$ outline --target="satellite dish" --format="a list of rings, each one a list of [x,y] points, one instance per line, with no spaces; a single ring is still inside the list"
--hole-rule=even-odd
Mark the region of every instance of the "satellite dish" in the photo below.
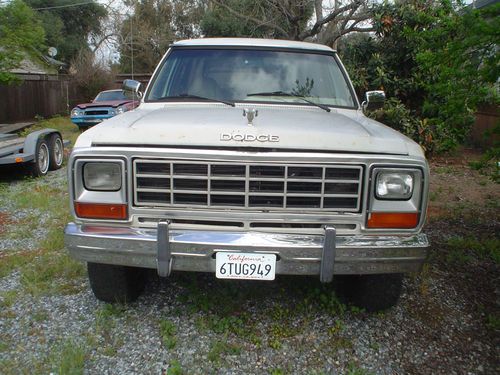
[[[58,52],[56,48],[54,47],[49,47],[48,50],[48,55],[53,58],[54,57],[56,56]]]

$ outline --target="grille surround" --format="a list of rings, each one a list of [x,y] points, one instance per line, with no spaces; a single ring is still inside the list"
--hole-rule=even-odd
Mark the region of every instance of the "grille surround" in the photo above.
[[[308,212],[345,212],[356,213],[361,212],[361,201],[363,185],[363,165],[341,164],[308,164],[261,162],[187,161],[183,160],[135,158],[133,162],[133,203],[135,207],[158,208],[203,208],[265,211]]]

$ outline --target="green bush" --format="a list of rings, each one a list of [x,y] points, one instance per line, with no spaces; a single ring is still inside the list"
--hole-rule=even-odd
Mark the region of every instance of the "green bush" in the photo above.
[[[361,97],[367,90],[382,89],[390,99],[382,110],[369,114],[374,118],[404,133],[419,143],[427,153],[451,150],[466,141],[478,106],[484,103],[500,104],[497,79],[500,75],[500,53],[498,46],[500,23],[500,3],[480,10],[463,10],[461,3],[449,0],[432,1],[418,0],[410,2],[397,0],[374,6],[374,25],[377,30],[376,36],[349,36],[339,46],[339,52],[353,80],[357,94]]]

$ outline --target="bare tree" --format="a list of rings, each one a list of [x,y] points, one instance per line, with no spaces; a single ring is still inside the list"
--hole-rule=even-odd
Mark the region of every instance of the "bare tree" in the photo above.
[[[70,73],[74,81],[77,85],[80,93],[86,100],[92,99],[98,92],[112,87],[114,80],[114,73],[107,69],[102,62],[96,61],[94,53],[86,49],[81,49],[77,55],[73,60],[70,67]]]
[[[219,7],[225,10],[230,15],[248,23],[254,24],[256,28],[265,28],[270,31],[270,35],[293,40],[303,40],[314,41],[335,47],[338,40],[341,36],[353,32],[364,32],[375,31],[370,22],[372,0],[333,0],[329,1],[319,0],[264,0],[256,1],[254,10],[250,13],[235,9],[230,1],[216,0],[210,0],[208,8]]]

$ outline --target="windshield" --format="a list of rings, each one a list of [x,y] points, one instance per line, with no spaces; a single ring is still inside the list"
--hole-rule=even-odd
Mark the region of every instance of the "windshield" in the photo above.
[[[333,55],[295,52],[275,50],[231,49],[178,49],[174,48],[164,62],[147,95],[146,101],[185,100],[188,95],[233,102],[244,101],[281,103],[285,102],[309,105],[301,97],[318,104],[354,108],[356,105],[346,80]]]
[[[119,90],[115,91],[104,91],[99,93],[94,100],[95,101],[105,101],[124,100],[132,100],[131,94],[129,95],[123,91]]]

